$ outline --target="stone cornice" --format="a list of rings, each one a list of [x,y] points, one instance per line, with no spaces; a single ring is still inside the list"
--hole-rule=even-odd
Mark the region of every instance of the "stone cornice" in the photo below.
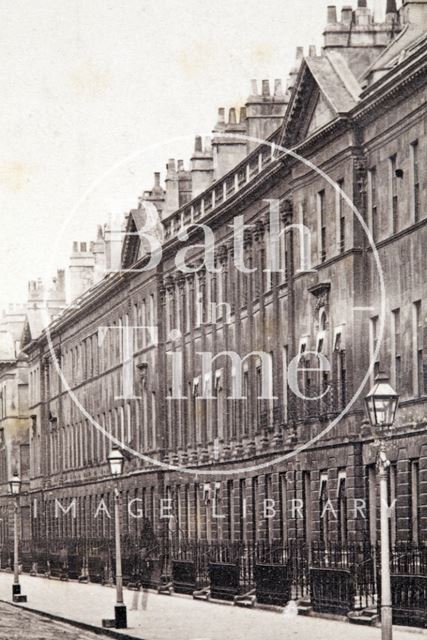
[[[307,138],[294,146],[291,150],[301,156],[308,152],[312,154],[321,149],[335,137],[353,128],[354,124],[348,116],[342,115],[338,115],[335,119],[323,127],[316,131]],[[284,152],[280,152],[282,162],[286,165],[295,162],[299,162],[298,159]]]
[[[426,84],[427,74],[427,44],[419,50],[419,48],[400,65],[390,71],[370,87],[363,91],[361,95],[361,101],[352,111],[350,115],[357,122],[362,124],[372,119],[372,115],[376,116],[379,110],[383,111],[393,104],[395,104],[396,98],[400,101],[413,92],[414,86]]]

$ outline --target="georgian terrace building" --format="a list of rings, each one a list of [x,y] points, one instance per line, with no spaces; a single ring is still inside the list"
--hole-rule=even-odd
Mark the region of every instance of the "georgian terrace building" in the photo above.
[[[272,94],[266,81],[259,94],[256,85],[238,120],[233,109],[226,123],[222,109],[210,144],[197,138],[190,172],[169,160],[164,190],[156,173],[155,186],[128,215],[119,268],[84,293],[49,326],[49,332],[23,345],[29,362],[30,488],[22,503],[32,510],[32,538],[93,537],[110,536],[113,483],[106,462],[111,443],[71,398],[71,393],[104,430],[150,461],[130,454],[120,483],[124,502],[124,531],[137,534],[148,519],[155,533],[200,540],[331,540],[339,542],[376,541],[378,499],[375,475],[375,447],[364,417],[363,396],[368,391],[370,366],[387,370],[401,398],[394,434],[387,446],[391,463],[389,497],[397,503],[391,519],[392,541],[424,541],[427,523],[426,349],[425,342],[426,287],[425,280],[427,231],[425,214],[427,1],[405,0],[398,13],[392,0],[388,0],[386,22],[376,23],[364,0],[359,0],[357,9],[343,8],[340,20],[331,6],[320,56],[312,47],[305,58],[300,52],[285,92],[278,81]],[[138,235],[154,206],[161,221],[152,233],[162,242],[162,258],[155,268],[148,269],[147,239]],[[243,257],[247,273],[237,267],[233,228],[239,215],[244,222]],[[280,220],[280,271],[271,273],[271,226]],[[204,266],[205,235],[201,223],[212,229],[215,245],[215,273]],[[131,353],[120,338],[127,326],[156,326],[156,332],[134,331]],[[289,367],[296,357],[299,362],[298,388],[309,400],[302,400],[289,385]],[[375,240],[382,271],[378,267],[367,232],[349,202],[354,205]],[[186,246],[190,274],[177,269],[177,255]],[[329,371],[313,371],[319,354],[329,360]],[[202,352],[214,355],[210,370],[202,367]],[[235,399],[239,366],[244,399]],[[378,364],[371,362],[385,324]],[[295,451],[326,430],[322,436],[298,453]],[[273,390],[273,399],[262,398],[266,386]],[[350,403],[348,409],[332,428],[326,429]],[[226,352],[235,352],[243,361],[236,363]],[[131,379],[133,397],[123,391]],[[265,518],[266,499],[273,508]],[[60,365],[64,378],[58,375],[55,359]],[[386,297],[381,297],[381,273]]]

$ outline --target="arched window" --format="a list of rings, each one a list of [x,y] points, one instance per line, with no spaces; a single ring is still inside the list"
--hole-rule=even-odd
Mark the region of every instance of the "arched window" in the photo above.
[[[320,312],[319,319],[319,327],[320,331],[326,331],[327,327],[327,315],[325,310],[323,308]]]

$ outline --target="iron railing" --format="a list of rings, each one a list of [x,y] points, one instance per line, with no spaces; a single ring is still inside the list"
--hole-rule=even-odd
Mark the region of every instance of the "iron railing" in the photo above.
[[[209,586],[214,575],[223,582],[227,575],[233,576],[234,591],[239,594],[247,593],[258,587],[263,598],[278,599],[288,597],[294,600],[311,597],[313,606],[319,611],[343,612],[380,606],[380,550],[368,543],[326,544],[315,542],[309,545],[302,541],[290,541],[285,544],[280,541],[226,541],[214,542],[181,538],[141,536],[122,536],[122,564],[125,584],[136,587],[155,587],[165,583],[180,583],[182,590],[189,592]],[[113,582],[115,578],[115,549],[114,540],[106,538],[67,539],[20,541],[20,562],[22,571],[62,579],[80,579],[101,583]],[[427,546],[398,543],[391,551],[390,565],[393,588],[393,616],[396,624],[427,625]],[[9,542],[0,545],[0,569],[13,570],[13,545]],[[275,593],[273,583],[269,594],[269,572],[281,584],[280,593]]]

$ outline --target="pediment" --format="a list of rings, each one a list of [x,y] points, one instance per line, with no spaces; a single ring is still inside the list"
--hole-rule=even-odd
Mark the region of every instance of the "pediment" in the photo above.
[[[281,135],[281,144],[287,148],[302,142],[313,133],[352,109],[357,102],[358,84],[345,62],[340,55],[328,55],[304,58],[293,88]]]
[[[149,253],[156,240],[156,245],[162,244],[164,235],[159,213],[155,205],[149,202],[143,202],[137,209],[131,210],[128,216],[122,251],[122,269],[130,269],[140,259]],[[154,239],[151,242],[150,238]]]
[[[307,127],[307,135],[309,135],[323,126],[327,124],[333,120],[336,116],[336,114],[330,106],[325,98],[319,90],[313,111]]]

